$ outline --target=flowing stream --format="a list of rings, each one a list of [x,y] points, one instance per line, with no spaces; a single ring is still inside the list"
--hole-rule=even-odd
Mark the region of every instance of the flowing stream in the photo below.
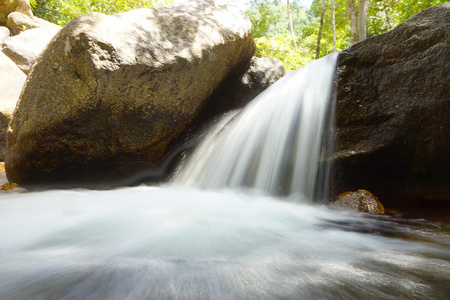
[[[253,100],[244,110],[229,114],[215,127],[177,175],[175,182],[211,189],[246,186],[274,195],[301,195],[302,201],[323,197],[328,186],[327,179],[327,165],[318,163],[321,156],[331,149],[327,139],[334,128],[332,120],[334,116],[333,105],[334,78],[338,53],[334,53],[314,62],[301,69],[288,74]]]
[[[322,162],[327,153],[327,137],[332,137],[332,86],[337,55],[331,55],[281,79],[243,110],[228,115],[207,133],[204,141],[180,169],[172,183],[158,186],[139,186],[105,191],[85,190],[58,190],[0,195],[0,300],[67,299],[390,299],[450,299],[450,227],[447,223],[390,216],[373,216],[333,210],[319,202],[327,193],[327,165]]]

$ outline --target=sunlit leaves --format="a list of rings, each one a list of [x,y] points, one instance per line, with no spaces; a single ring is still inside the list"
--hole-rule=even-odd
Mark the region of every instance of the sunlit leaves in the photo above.
[[[33,11],[37,16],[59,25],[63,25],[65,24],[75,17],[90,12],[99,12],[107,14],[122,12],[138,8],[147,7],[173,3],[173,0],[32,0]]]

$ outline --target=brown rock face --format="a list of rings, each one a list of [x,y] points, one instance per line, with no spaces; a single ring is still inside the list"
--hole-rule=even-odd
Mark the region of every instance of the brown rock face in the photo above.
[[[378,198],[371,193],[365,190],[358,190],[355,192],[345,192],[339,195],[336,201],[331,203],[334,206],[356,211],[362,212],[366,212],[372,214],[384,214],[384,208]]]
[[[7,116],[5,116],[1,111],[0,114],[0,162],[4,162],[6,143],[6,132],[9,122],[9,120]],[[2,168],[4,169],[3,165]]]
[[[9,180],[24,185],[80,185],[109,182],[141,171],[158,172],[158,167],[168,150],[168,146],[196,117],[212,93],[228,75],[244,67],[250,60],[254,52],[251,22],[236,9],[209,3],[186,6],[167,6],[137,10],[112,16],[92,13],[74,19],[61,30],[39,57],[30,73],[7,133],[6,168]]]
[[[363,186],[388,201],[450,199],[450,67],[450,3],[431,7],[416,15],[391,32],[364,41],[342,52],[339,60],[337,103],[338,148],[335,157],[340,173],[338,191],[352,190]]]

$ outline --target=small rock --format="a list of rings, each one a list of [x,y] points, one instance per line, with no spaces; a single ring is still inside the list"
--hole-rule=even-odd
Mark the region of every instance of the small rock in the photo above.
[[[350,210],[362,212],[367,212],[371,214],[384,214],[384,208],[378,198],[368,191],[360,189],[355,192],[345,192],[339,195],[337,201],[330,203],[334,206],[342,207]]]
[[[13,12],[8,15],[6,24],[13,34],[13,35],[17,35],[24,31],[28,29],[36,28],[40,27],[31,17],[19,12]]]
[[[21,187],[16,183],[7,183],[2,185],[0,190],[3,192],[10,193],[17,193],[26,192],[26,189],[25,189]]]
[[[59,26],[37,17],[32,16],[28,16],[22,13],[18,12],[13,12],[8,15],[7,22],[6,24],[13,34],[13,35],[17,35],[26,30],[36,28],[45,27],[58,30],[62,27]]]
[[[6,23],[8,15],[13,12],[19,12],[27,16],[31,17],[33,16],[29,0],[8,0],[6,1],[0,1],[0,23]]]
[[[14,61],[21,70],[26,74],[28,74],[32,65],[37,57],[59,30],[59,28],[42,27],[27,30],[18,35],[7,38],[4,42],[2,51],[13,61]]]

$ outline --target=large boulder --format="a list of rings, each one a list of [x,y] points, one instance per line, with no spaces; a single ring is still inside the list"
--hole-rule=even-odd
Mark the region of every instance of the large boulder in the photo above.
[[[26,186],[59,184],[68,185],[84,185],[88,183],[108,183],[122,177],[127,177],[142,171],[149,176],[156,172],[167,152],[168,146],[195,118],[213,92],[227,76],[247,65],[255,51],[251,23],[237,8],[206,2],[194,4],[141,9],[111,16],[95,13],[90,13],[72,20],[62,29],[38,58],[29,75],[7,133],[6,168],[9,180]]]
[[[442,200],[450,200],[450,61],[450,3],[429,8],[414,16],[391,32],[363,41],[342,52],[340,56],[338,74],[337,106],[338,146],[335,158],[341,175],[339,179],[338,192],[362,188],[370,190],[384,199],[385,203]]]
[[[37,57],[43,50],[60,29],[59,27],[42,27],[27,30],[18,35],[12,36],[5,40],[2,45],[3,49],[2,50],[10,59],[14,61],[17,65],[24,73],[28,74],[33,64]]]
[[[26,80],[26,74],[22,72],[12,60],[0,51],[0,93],[0,112],[7,114],[12,114],[14,110],[19,97]]]

